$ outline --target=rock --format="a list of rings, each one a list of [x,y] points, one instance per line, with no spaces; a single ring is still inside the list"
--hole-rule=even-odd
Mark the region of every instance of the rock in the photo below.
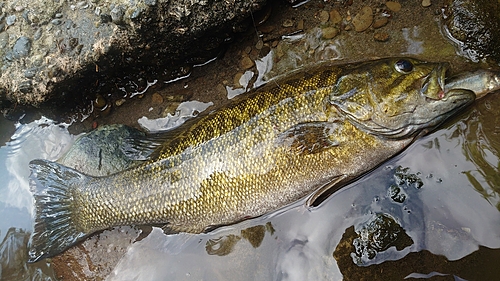
[[[23,57],[27,57],[29,55],[31,48],[31,40],[27,37],[23,36],[19,38],[18,39],[15,43],[12,50],[13,56],[16,60]]]
[[[340,24],[338,23],[342,22],[342,16],[340,14],[338,10],[334,9],[330,11],[330,21],[334,24]]]
[[[321,23],[326,23],[328,21],[330,16],[328,11],[323,10],[320,12],[319,19]]]
[[[500,2],[496,1],[482,0],[448,0],[449,4],[444,12],[445,17],[443,22],[452,37],[453,42],[461,42],[455,46],[461,54],[476,62],[485,59],[492,60],[499,64],[500,62],[500,27]]]
[[[377,32],[375,33],[374,34],[374,40],[380,42],[384,42],[388,41],[390,37],[388,33],[386,32]]]
[[[255,47],[257,50],[261,50],[262,49],[264,44],[263,41],[264,40],[259,39],[256,44]]]
[[[113,23],[117,24],[121,24],[123,20],[124,14],[124,9],[121,5],[117,5],[119,6],[116,6],[111,10],[110,15]]]
[[[241,69],[245,70],[249,69],[254,66],[254,62],[250,57],[246,56],[244,56],[240,62],[240,65]]]
[[[158,93],[154,93],[152,96],[151,101],[153,105],[158,105],[163,103],[164,101],[163,97]]]
[[[394,12],[399,12],[401,9],[401,4],[397,2],[391,1],[387,1],[386,3],[386,7],[390,10]]]
[[[339,30],[337,28],[333,27],[327,27],[322,29],[322,37],[325,39],[331,39],[335,37],[338,34]]]
[[[218,55],[230,37],[234,36],[234,26],[247,24],[246,19],[254,12],[261,8],[266,0],[237,0],[228,2],[223,0],[180,0],[176,1],[158,0],[131,1],[125,0],[89,1],[34,0],[30,1],[8,0],[2,2],[0,42],[0,57],[0,105],[17,104],[39,105],[51,99],[54,103],[47,106],[64,104],[63,99],[67,99],[72,104],[85,102],[85,95],[95,95],[97,90],[115,96],[114,101],[122,97],[124,92],[116,89],[128,87],[121,78],[128,77],[133,81],[155,73],[162,73],[167,65],[169,70],[176,69],[187,61],[193,64],[201,64]],[[24,93],[19,91],[21,83],[27,78],[25,74],[30,77],[31,91]],[[35,67],[38,71],[34,77],[29,70]],[[137,89],[127,89],[127,94],[133,93]]]
[[[378,19],[373,22],[372,27],[375,29],[381,28],[382,27],[386,25],[387,25],[388,21],[388,18],[386,17],[382,17]]]
[[[372,7],[364,6],[359,13],[355,15],[352,21],[352,23],[354,26],[355,31],[359,32],[363,32],[364,31],[370,27],[373,21],[373,12],[371,8]]]
[[[427,7],[431,6],[431,0],[422,0],[421,6],[422,5],[423,7]]]
[[[288,19],[284,21],[282,25],[284,27],[292,27],[294,25],[292,20]]]
[[[6,19],[6,23],[9,27],[10,26],[14,24],[16,20],[16,16],[14,15],[9,15],[11,16],[7,16]]]
[[[303,30],[304,28],[304,20],[302,19],[298,21],[297,24],[297,29],[299,30]]]

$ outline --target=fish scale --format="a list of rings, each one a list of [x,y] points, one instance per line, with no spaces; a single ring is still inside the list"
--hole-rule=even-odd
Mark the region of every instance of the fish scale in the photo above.
[[[403,65],[411,65],[415,71],[398,71],[401,59],[387,59],[360,64],[341,66],[327,66],[309,71],[301,76],[277,81],[244,96],[236,98],[223,108],[191,120],[162,136],[151,136],[152,141],[144,140],[150,146],[160,139],[164,140],[143,164],[105,177],[93,177],[56,163],[44,160],[35,160],[30,163],[32,173],[30,184],[35,197],[37,217],[30,244],[30,262],[57,254],[97,231],[121,225],[166,224],[169,232],[185,232],[200,233],[218,226],[231,224],[247,218],[261,216],[309,196],[308,205],[313,203],[401,151],[424,129],[432,128],[474,99],[474,94],[466,90],[450,90],[441,100],[427,99],[444,90],[440,86],[444,76],[444,65],[405,59]],[[415,116],[407,115],[407,108],[414,109]],[[391,109],[384,112],[379,103]]]

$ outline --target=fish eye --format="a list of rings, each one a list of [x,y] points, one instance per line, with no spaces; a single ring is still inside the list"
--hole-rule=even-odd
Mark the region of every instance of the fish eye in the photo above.
[[[410,73],[413,69],[413,65],[410,61],[403,59],[396,61],[395,66],[396,70],[401,73],[406,74]]]

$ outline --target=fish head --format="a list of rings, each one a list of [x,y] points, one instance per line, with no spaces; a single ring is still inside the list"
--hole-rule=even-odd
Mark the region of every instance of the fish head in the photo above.
[[[412,137],[424,129],[428,130],[438,125],[458,110],[469,104],[476,98],[472,91],[463,89],[455,89],[445,92],[444,87],[446,72],[449,67],[448,63],[431,63],[409,58],[392,58],[369,62],[349,68],[341,74],[335,85],[329,98],[329,103],[333,105],[341,116],[345,116],[357,126],[373,134],[390,138],[403,138]]]

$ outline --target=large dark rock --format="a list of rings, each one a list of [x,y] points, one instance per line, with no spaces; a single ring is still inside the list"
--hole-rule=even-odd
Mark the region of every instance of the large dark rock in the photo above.
[[[454,41],[462,54],[474,61],[487,60],[493,61],[493,63],[500,64],[500,1],[496,0],[447,0],[449,4],[444,13],[444,20],[446,28],[453,41]]]
[[[118,76],[123,77],[129,75],[137,77],[146,73],[158,73],[167,66],[176,66],[186,63],[195,64],[217,54],[219,48],[250,13],[259,9],[266,0],[236,0],[232,1],[216,0],[133,0],[79,1],[43,0],[29,1],[6,0],[0,4],[0,100],[9,100],[15,103],[37,105],[54,96],[73,98],[86,91],[94,91],[97,86]],[[190,61],[186,58],[197,58]]]

